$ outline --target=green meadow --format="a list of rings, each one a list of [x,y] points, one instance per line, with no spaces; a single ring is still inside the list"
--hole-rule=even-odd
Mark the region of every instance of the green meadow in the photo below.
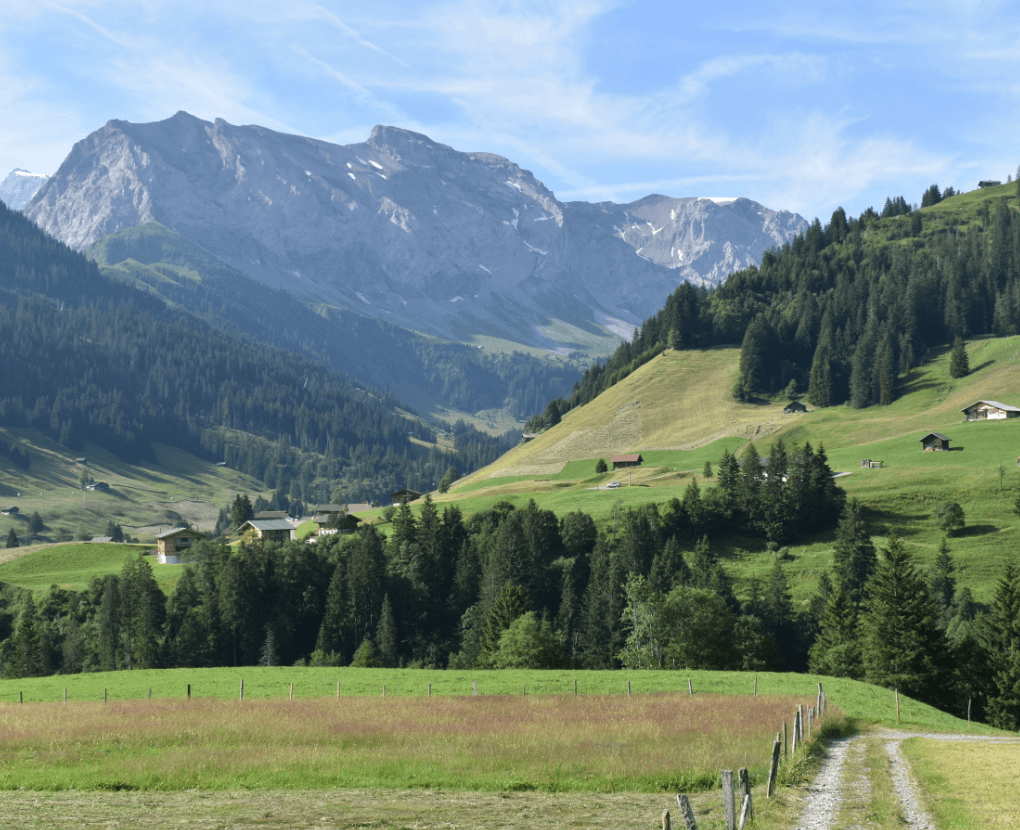
[[[36,592],[46,591],[52,586],[75,591],[84,590],[93,578],[120,573],[126,561],[150,549],[150,545],[138,545],[88,542],[57,545],[36,550],[25,556],[0,563],[0,581]],[[181,565],[161,565],[152,557],[148,557],[155,579],[165,593],[170,593],[181,573]]]

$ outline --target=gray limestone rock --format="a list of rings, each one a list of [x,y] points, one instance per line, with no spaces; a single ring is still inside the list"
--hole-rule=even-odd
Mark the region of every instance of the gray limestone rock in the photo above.
[[[366,143],[344,146],[220,120],[210,123],[181,112],[165,121],[147,124],[112,121],[79,143],[26,209],[27,216],[73,248],[83,250],[104,235],[157,220],[234,268],[309,301],[324,302],[375,316],[414,330],[462,341],[482,334],[549,349],[567,350],[610,334],[628,338],[634,326],[656,312],[680,282],[719,283],[733,270],[757,262],[766,248],[783,244],[807,226],[798,215],[768,209],[747,199],[719,200],[649,196],[631,204],[562,202],[528,171],[498,155],[460,152],[420,134],[393,127],[377,126]]]

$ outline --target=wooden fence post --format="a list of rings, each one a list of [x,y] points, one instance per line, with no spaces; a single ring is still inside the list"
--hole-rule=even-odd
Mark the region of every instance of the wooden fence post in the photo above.
[[[897,723],[900,723],[900,703],[898,691],[898,688],[894,690],[895,697],[896,715]]]
[[[477,695],[478,693],[477,689],[477,685],[475,681],[472,682],[472,687],[473,695]]]
[[[151,700],[152,696],[152,690],[150,687],[148,690],[147,699]]]
[[[427,695],[427,697],[431,698],[432,694],[432,685],[430,681],[428,684]]]
[[[725,824],[726,830],[736,830],[736,823],[734,797],[734,775],[733,770],[722,770],[721,774],[722,780],[722,790]]]
[[[662,814],[662,826],[663,830],[672,830],[671,825],[671,821],[669,809],[665,809]]]
[[[969,698],[968,701],[967,715],[968,727],[968,731],[972,730],[971,729],[971,708],[972,698]]]
[[[523,684],[523,686],[522,697],[526,697],[526,684]]]
[[[742,803],[745,796],[751,792],[751,787],[747,768],[739,768],[737,771],[737,782],[738,800]]]
[[[685,826],[685,830],[697,830],[697,825],[691,805],[687,796],[682,794],[678,794],[677,799],[681,815]]]
[[[293,701],[294,687],[294,683],[292,682],[290,683],[289,692],[289,700]]]
[[[105,687],[104,690],[104,702],[105,704],[108,700],[108,691]]]
[[[631,695],[631,682],[629,679],[627,682],[627,696],[630,697]]]
[[[748,822],[752,822],[754,818],[752,802],[752,796],[749,791],[744,797],[737,830],[743,830]]]
[[[758,679],[756,674],[754,677],[754,684],[753,695],[756,699],[757,693]]]
[[[336,698],[340,700],[340,682],[338,681],[336,685]]]
[[[574,697],[577,697],[578,691],[578,682],[576,678],[574,678],[573,683],[573,689]]]
[[[781,744],[781,738],[778,732],[773,746],[766,794],[766,798],[771,798],[774,789],[779,767]]]
[[[19,691],[19,704],[23,704],[23,691]]]
[[[242,678],[239,685],[239,700],[243,700],[244,696],[244,682]]]
[[[192,699],[191,698],[191,683],[187,684],[187,691],[186,695],[188,700]]]
[[[384,684],[382,687],[382,696],[384,700],[386,697],[386,687]]]
[[[784,719],[782,731],[783,735],[783,752],[784,758],[789,758],[789,747],[788,724]]]
[[[689,676],[688,681],[689,696],[693,697],[693,690],[692,681],[690,677]]]
[[[67,699],[67,688],[63,686],[63,703],[65,703],[66,705]]]

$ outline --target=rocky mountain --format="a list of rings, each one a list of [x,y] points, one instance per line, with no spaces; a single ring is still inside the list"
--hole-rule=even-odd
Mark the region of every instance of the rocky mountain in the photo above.
[[[218,120],[212,124],[182,112],[164,121],[146,124],[112,121],[80,142],[26,209],[27,216],[73,248],[83,250],[103,236],[155,220],[251,277],[310,301],[358,311],[425,333],[465,342],[484,336],[562,352],[581,348],[606,354],[615,336],[628,337],[634,326],[656,311],[679,282],[718,283],[732,270],[756,262],[765,248],[783,243],[807,227],[800,215],[765,208],[747,199],[721,200],[651,196],[630,204],[562,202],[528,171],[499,155],[460,152],[422,135],[393,127],[377,126],[366,143],[345,146]]]
[[[16,168],[0,183],[0,199],[9,207],[16,210],[22,210],[49,177],[44,174],[35,174],[22,169]]]

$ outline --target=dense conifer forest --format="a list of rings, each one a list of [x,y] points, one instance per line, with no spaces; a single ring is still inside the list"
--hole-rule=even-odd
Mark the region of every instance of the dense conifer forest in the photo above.
[[[430,490],[452,464],[463,473],[492,461],[516,441],[513,434],[495,440],[463,424],[455,425],[453,451],[423,448],[411,439],[435,443],[435,427],[400,414],[401,404],[392,394],[354,383],[312,360],[241,335],[225,333],[148,293],[104,278],[93,263],[38,230],[28,219],[0,205],[0,357],[5,370],[0,396],[0,425],[40,429],[73,451],[91,441],[130,463],[154,459],[152,443],[162,442],[232,466],[264,481],[267,487],[303,501],[368,501],[384,497],[401,486]],[[31,460],[22,447],[15,448],[23,466]]]

